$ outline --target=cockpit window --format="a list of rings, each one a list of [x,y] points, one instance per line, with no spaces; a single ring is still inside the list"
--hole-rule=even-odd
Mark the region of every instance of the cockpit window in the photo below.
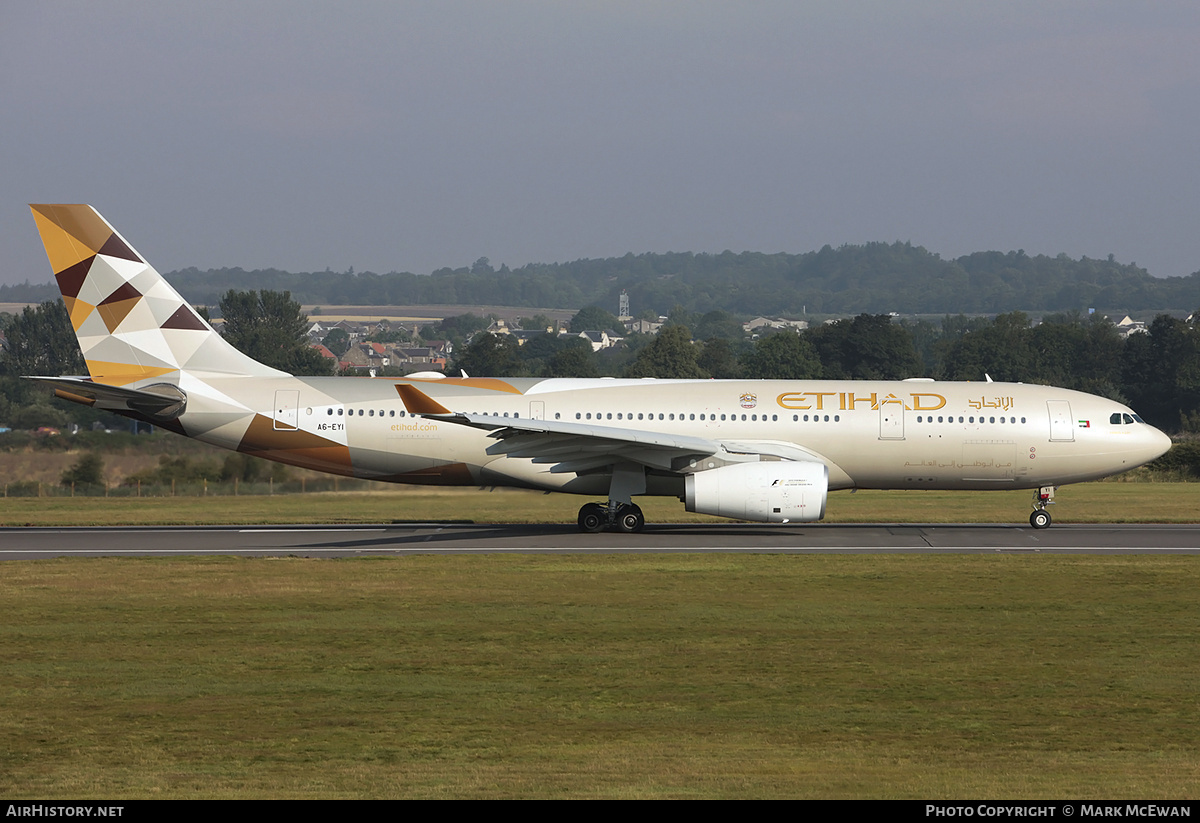
[[[1122,423],[1121,413],[1117,413],[1113,412],[1110,417],[1110,424],[1118,425]]]
[[[1133,416],[1129,414],[1123,414],[1122,416],[1125,423],[1127,424],[1131,424],[1135,422]]]

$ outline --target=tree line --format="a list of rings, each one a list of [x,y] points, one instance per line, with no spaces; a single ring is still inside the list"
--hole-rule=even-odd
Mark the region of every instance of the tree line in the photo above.
[[[450,372],[464,371],[473,376],[718,378],[775,379],[900,379],[923,376],[949,380],[993,380],[1047,384],[1089,392],[1129,404],[1151,423],[1171,432],[1200,431],[1200,330],[1193,323],[1166,315],[1158,315],[1144,332],[1124,339],[1108,318],[1068,313],[1048,315],[1036,326],[1020,311],[987,316],[946,315],[941,322],[897,320],[887,315],[863,313],[798,332],[789,328],[750,338],[737,317],[723,309],[699,314],[677,306],[656,335],[630,334],[616,346],[595,353],[588,339],[544,333],[519,346],[514,336],[482,332],[487,320],[471,314],[447,318],[422,330],[422,335],[451,339],[456,345]],[[7,340],[0,364],[0,424],[18,428],[115,420],[112,415],[50,399],[45,389],[20,376],[87,373],[62,301],[50,301],[2,319]],[[330,374],[330,365],[307,344],[307,319],[289,293],[229,291],[218,301],[227,339],[247,354],[270,365],[297,374]],[[591,305],[578,313],[573,327],[616,321],[609,313]]]
[[[747,315],[881,313],[927,314],[1081,310],[1092,307],[1111,312],[1186,308],[1200,304],[1200,272],[1184,277],[1155,278],[1137,265],[1081,257],[1028,255],[1023,252],[980,252],[949,260],[911,243],[867,243],[798,254],[744,252],[647,254],[495,269],[483,259],[470,268],[444,268],[427,275],[361,272],[293,274],[275,270],[245,272],[239,269],[183,270],[166,276],[193,303],[214,303],[225,291],[242,287],[250,277],[262,288],[290,291],[301,303],[319,305],[400,305],[447,304],[562,307],[594,304],[616,306],[619,293],[626,289],[640,306],[681,306],[692,313],[722,310]]]
[[[581,338],[548,338],[538,349],[501,335],[477,334],[456,358],[453,366],[478,376],[599,376],[740,379],[901,379],[926,376],[944,380],[992,380],[1052,385],[1104,396],[1132,406],[1148,421],[1170,432],[1200,432],[1200,328],[1184,320],[1160,314],[1145,331],[1125,339],[1108,318],[1064,314],[1050,315],[1034,326],[1021,311],[991,317],[946,316],[939,325],[929,321],[897,321],[889,316],[864,313],[803,331],[777,330],[752,340],[742,333],[701,339],[681,317],[666,324],[657,335],[630,335],[616,349],[593,353]],[[712,313],[693,318],[698,328],[721,327]]]
[[[495,268],[483,257],[470,267],[442,268],[427,276],[403,272],[321,272],[291,273],[274,269],[247,271],[237,268],[201,270],[191,267],[165,276],[191,303],[215,305],[227,291],[241,289],[248,281],[270,291],[288,291],[301,303],[312,305],[411,305],[430,304],[565,307],[594,304],[616,306],[618,293],[626,289],[640,306],[681,306],[692,313],[722,310],[748,315],[882,313],[894,311],[905,314],[1000,313],[1017,309],[1037,312],[1083,310],[1090,307],[1109,312],[1180,310],[1200,305],[1200,271],[1185,277],[1155,278],[1134,263],[1084,257],[1029,255],[1022,250],[977,252],[949,260],[912,243],[875,242],[796,254],[748,252],[645,254]],[[0,286],[0,303],[52,299],[58,295],[52,284],[33,285]]]

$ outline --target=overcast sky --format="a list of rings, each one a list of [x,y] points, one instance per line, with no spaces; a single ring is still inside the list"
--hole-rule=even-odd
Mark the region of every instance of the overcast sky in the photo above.
[[[0,2],[0,283],[51,278],[27,202],[89,202],[162,272],[190,266],[431,272],[488,257],[495,266],[667,251],[806,252],[829,244],[908,240],[947,257],[985,249],[1105,257],[1136,263],[1158,276],[1191,274],[1200,263],[1200,3],[1180,2],[873,0],[869,2],[396,2]]]

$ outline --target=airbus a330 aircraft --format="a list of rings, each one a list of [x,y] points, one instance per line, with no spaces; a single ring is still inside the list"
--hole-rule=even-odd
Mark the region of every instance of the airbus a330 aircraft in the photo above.
[[[91,376],[41,377],[59,397],[126,415],[211,444],[302,467],[343,475],[397,483],[509,486],[605,497],[580,509],[578,523],[583,531],[640,531],[645,521],[633,498],[644,494],[679,497],[690,511],[760,522],[786,523],[822,520],[829,491],[845,489],[1035,489],[1031,525],[1044,529],[1052,521],[1046,509],[1058,485],[1096,479],[1142,465],[1167,451],[1171,441],[1120,403],[1074,391],[1026,384],[905,381],[785,381],[602,379],[501,379],[428,373],[400,378],[296,377],[263,365],[233,348],[89,205],[33,205],[33,213]]]

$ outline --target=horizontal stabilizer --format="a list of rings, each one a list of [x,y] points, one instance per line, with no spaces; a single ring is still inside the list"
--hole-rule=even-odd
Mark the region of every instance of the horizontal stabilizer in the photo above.
[[[171,384],[155,384],[137,389],[132,389],[96,383],[89,378],[79,377],[31,377],[27,378],[52,386],[59,397],[96,408],[114,411],[132,411],[163,420],[172,420],[182,414],[186,407],[187,397],[182,390]]]

